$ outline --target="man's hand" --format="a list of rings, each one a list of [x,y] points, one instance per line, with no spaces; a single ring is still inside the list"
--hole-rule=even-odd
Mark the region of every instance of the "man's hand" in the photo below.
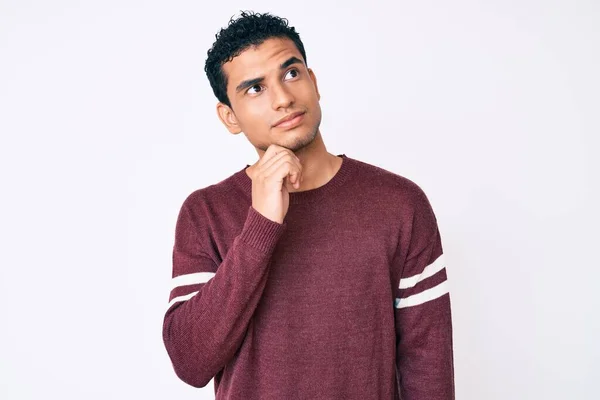
[[[289,207],[289,191],[292,187],[299,188],[302,175],[302,166],[299,159],[291,150],[284,147],[272,144],[267,149],[263,156],[253,167],[252,186],[252,207],[264,216],[278,223],[282,223]]]

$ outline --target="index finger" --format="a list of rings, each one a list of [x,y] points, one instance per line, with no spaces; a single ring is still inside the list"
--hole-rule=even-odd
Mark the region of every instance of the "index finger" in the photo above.
[[[291,150],[282,146],[275,144],[271,144],[267,149],[261,158],[258,163],[260,165],[264,164],[266,162],[277,154],[281,152],[290,152],[295,155]]]

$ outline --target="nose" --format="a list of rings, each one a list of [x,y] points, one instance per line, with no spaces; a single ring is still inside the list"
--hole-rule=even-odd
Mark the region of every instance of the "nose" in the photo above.
[[[273,109],[277,110],[280,108],[288,108],[292,105],[295,100],[292,94],[289,89],[284,86],[286,85],[276,85],[272,87],[273,99]]]

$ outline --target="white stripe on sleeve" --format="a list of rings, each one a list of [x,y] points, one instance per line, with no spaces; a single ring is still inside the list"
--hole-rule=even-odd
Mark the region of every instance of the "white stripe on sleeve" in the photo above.
[[[185,301],[191,298],[199,292],[200,291],[196,291],[185,295],[176,297],[171,300],[168,305],[167,308],[168,309],[174,304],[177,302]]]
[[[215,274],[214,272],[199,272],[197,273],[192,273],[188,274],[180,275],[176,277],[172,278],[171,285],[171,290],[181,286],[189,285],[208,282]]]
[[[449,292],[449,288],[447,279],[436,286],[414,295],[399,299],[400,298],[395,298],[395,308],[402,308],[414,306],[419,305],[438,298],[445,294]]]
[[[413,287],[419,282],[427,278],[432,276],[436,273],[443,269],[445,266],[444,254],[441,254],[434,262],[429,265],[425,267],[422,273],[409,277],[401,279],[399,286],[400,289],[404,289]]]

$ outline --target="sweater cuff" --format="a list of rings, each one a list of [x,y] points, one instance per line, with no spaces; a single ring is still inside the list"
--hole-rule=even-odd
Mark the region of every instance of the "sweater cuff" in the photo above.
[[[240,239],[249,245],[265,253],[270,254],[274,249],[281,235],[284,231],[287,225],[285,222],[281,224],[265,217],[251,206],[250,205],[248,212],[242,231],[240,234]]]

